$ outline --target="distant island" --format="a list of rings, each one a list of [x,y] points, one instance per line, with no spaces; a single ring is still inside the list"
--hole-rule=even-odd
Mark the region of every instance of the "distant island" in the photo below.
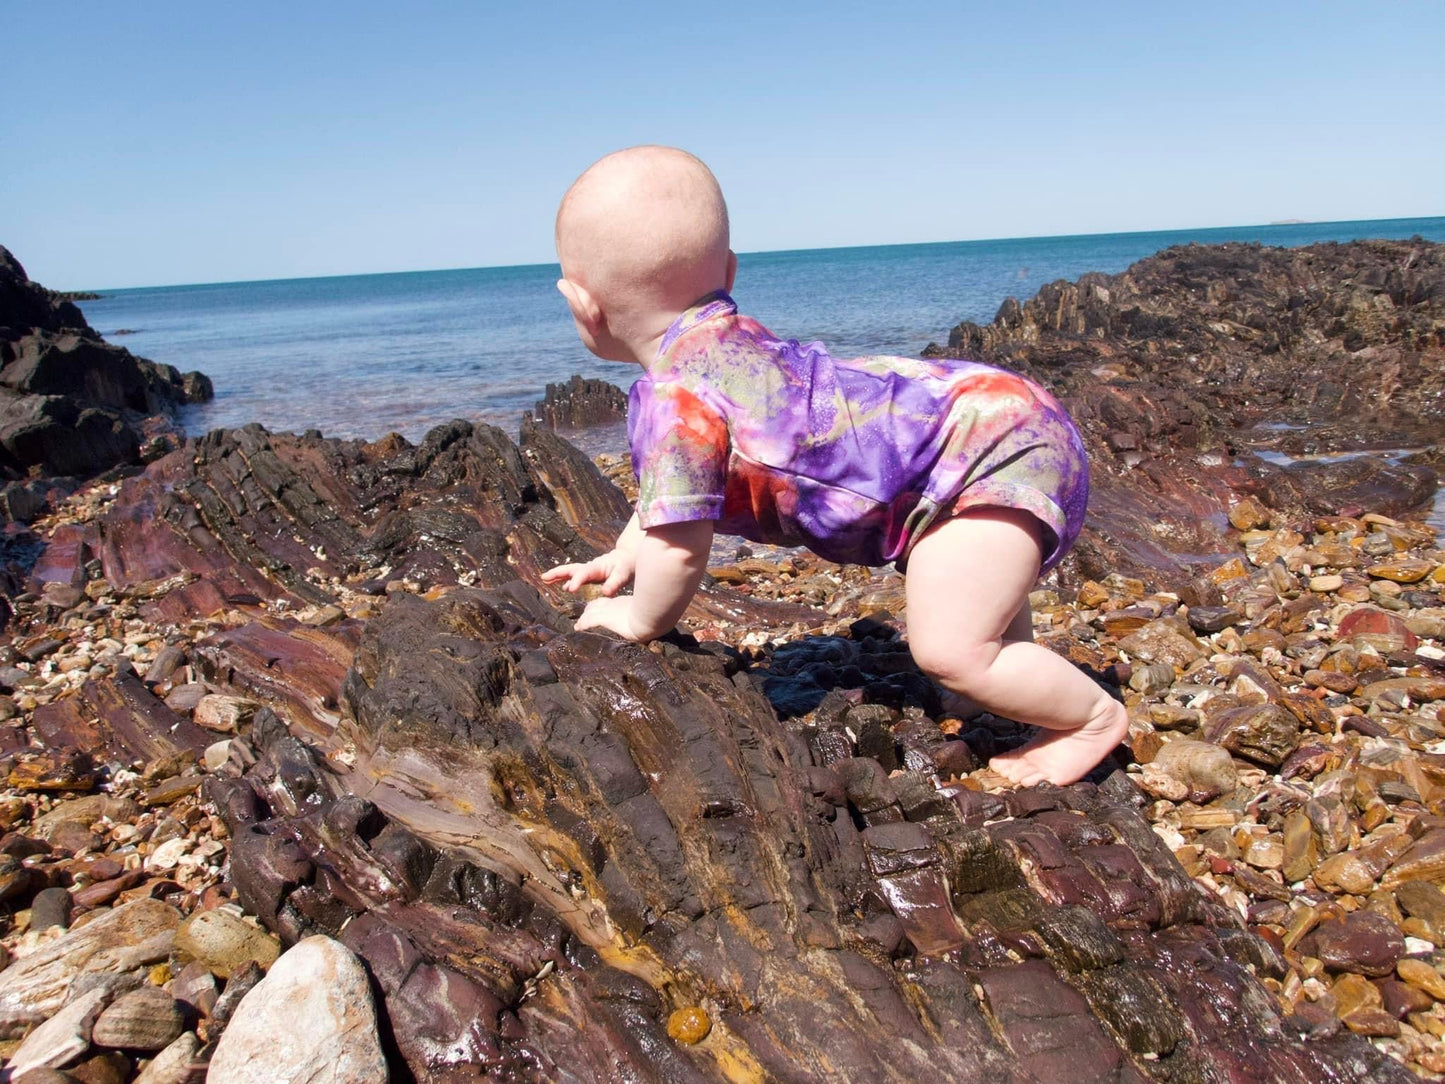
[[[1309,220],[1294,218],[1272,221],[1267,225],[1276,226],[1287,225],[1308,224]]]
[[[57,302],[64,301],[69,301],[73,302],[80,301],[98,300],[103,296],[95,292],[81,291],[64,291],[48,290],[47,292],[53,301]]]

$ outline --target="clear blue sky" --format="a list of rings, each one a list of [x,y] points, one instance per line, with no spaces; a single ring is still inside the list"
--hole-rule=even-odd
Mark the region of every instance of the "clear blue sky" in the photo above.
[[[109,287],[550,261],[554,204],[572,178],[602,152],[645,141],[683,145],[711,163],[729,199],[739,251],[1241,224],[1445,214],[1445,3],[1413,3],[811,3],[425,3],[40,3],[0,0],[0,39],[6,43],[4,103],[0,107],[0,236],[38,280],[59,288]]]

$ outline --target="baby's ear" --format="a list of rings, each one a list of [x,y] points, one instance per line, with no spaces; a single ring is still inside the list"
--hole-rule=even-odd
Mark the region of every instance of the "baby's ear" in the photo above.
[[[726,279],[726,283],[724,288],[725,292],[731,293],[735,282],[738,266],[738,261],[735,252],[729,249]]]
[[[556,284],[558,290],[564,297],[575,319],[591,332],[595,332],[601,325],[601,311],[595,300],[585,288],[570,280],[564,278],[558,280]]]

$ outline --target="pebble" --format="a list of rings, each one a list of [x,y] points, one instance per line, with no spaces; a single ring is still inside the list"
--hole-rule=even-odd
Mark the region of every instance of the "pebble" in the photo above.
[[[120,996],[96,1018],[90,1041],[99,1046],[150,1052],[161,1050],[177,1038],[185,1028],[181,1008],[170,994],[153,986],[145,986]]]
[[[259,706],[255,701],[246,698],[221,694],[210,694],[201,698],[195,705],[193,719],[196,724],[210,730],[225,733],[236,733],[249,723]]]
[[[141,1072],[133,1084],[195,1084],[197,1078],[194,1066],[197,1062],[200,1049],[200,1043],[195,1033],[187,1031],[182,1034],[160,1052]]]
[[[62,887],[51,887],[38,892],[32,901],[30,925],[30,929],[43,930],[52,927],[69,927],[72,900],[70,892]]]
[[[387,1064],[380,1048],[368,977],[357,958],[338,942],[322,935],[303,939],[276,961],[265,978],[245,996],[220,1038],[208,1067],[207,1084],[271,1084],[278,1080],[302,1080],[317,1084],[385,1084],[388,1078]]]
[[[1422,960],[1411,958],[1403,958],[1396,964],[1396,972],[1403,981],[1424,991],[1436,1000],[1445,1000],[1445,978],[1434,967]]]
[[[226,978],[250,960],[268,969],[280,954],[280,945],[276,938],[226,910],[198,911],[184,921],[176,932],[175,947],[182,955],[205,963],[216,977]]]
[[[1156,755],[1152,763],[1155,768],[1178,779],[1194,791],[1213,796],[1232,793],[1238,785],[1238,771],[1228,751],[1216,744],[1188,739],[1176,739],[1164,744]]]
[[[709,1034],[712,1025],[709,1017],[705,1010],[697,1007],[683,1007],[670,1014],[667,1024],[667,1032],[674,1040],[691,1046],[701,1041]]]
[[[1320,959],[1330,971],[1346,971],[1372,977],[1381,977],[1393,973],[1405,949],[1403,936],[1395,924],[1386,916],[1373,911],[1364,910],[1322,923],[1300,944],[1301,950]]]

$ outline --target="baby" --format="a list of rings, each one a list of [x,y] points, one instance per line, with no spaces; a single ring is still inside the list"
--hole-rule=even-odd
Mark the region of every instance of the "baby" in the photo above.
[[[739,312],[729,296],[737,269],[722,192],[705,164],[681,150],[649,145],[616,152],[593,164],[567,191],[557,215],[556,241],[563,277],[558,283],[585,346],[599,358],[640,364],[644,372],[629,394],[629,441],[641,492],[633,515],[613,550],[585,564],[561,565],[543,576],[571,591],[600,582],[602,595],[587,605],[576,628],[607,628],[629,639],[647,642],[675,626],[703,576],[715,528],[761,542],[806,546],[831,561],[906,568],[907,637],[916,664],[941,685],[998,715],[1044,728],[1028,745],[993,758],[989,766],[1020,785],[1077,781],[1115,747],[1127,730],[1126,710],[1073,665],[1032,640],[1028,595],[1040,574],[1058,562],[1078,535],[1087,501],[1088,471],[1080,436],[1054,397],[1020,376],[972,362],[875,357],[835,360],[817,343],[785,342]]]

